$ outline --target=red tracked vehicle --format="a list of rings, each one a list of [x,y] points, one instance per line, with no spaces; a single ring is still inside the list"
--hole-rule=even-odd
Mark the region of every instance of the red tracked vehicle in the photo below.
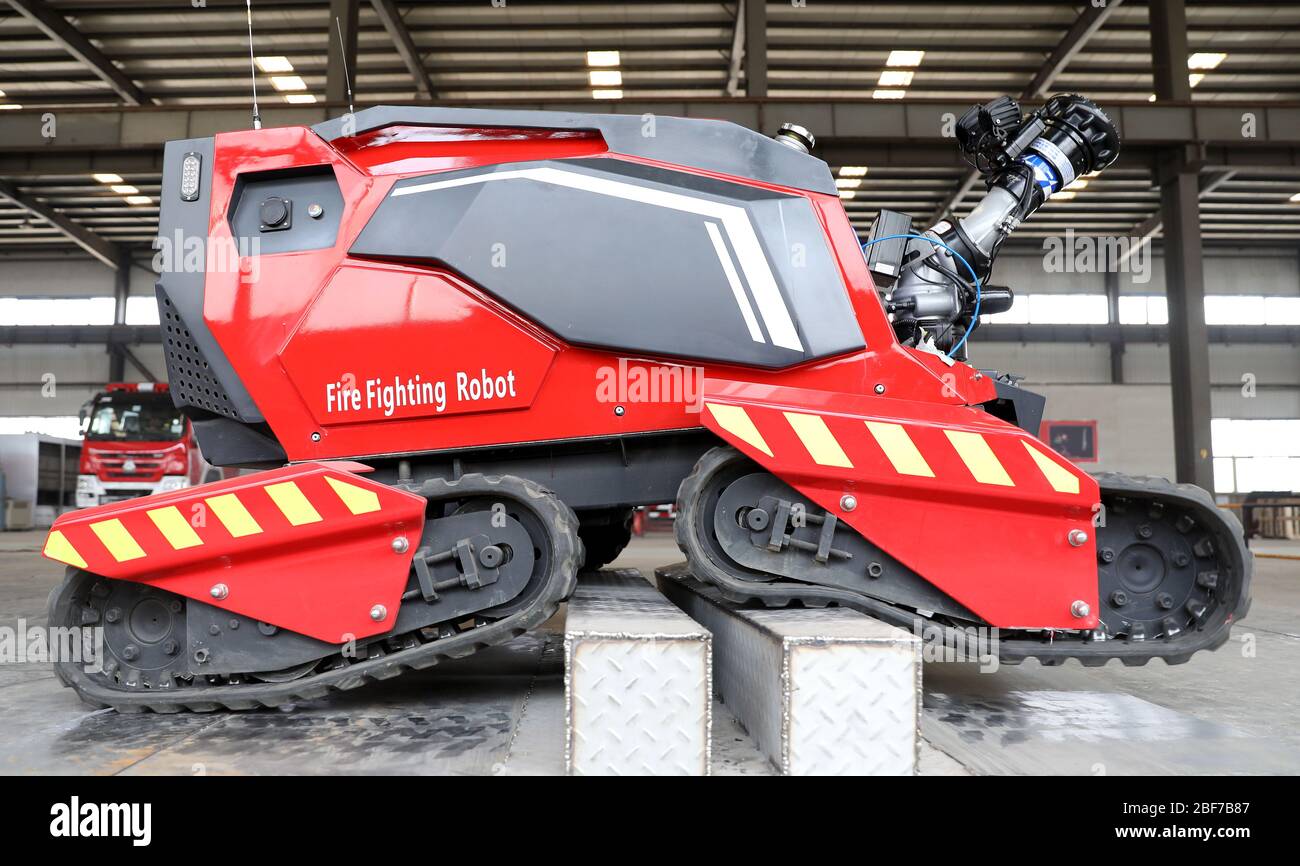
[[[677,499],[677,536],[694,573],[739,601],[850,605],[899,624],[928,623],[961,637],[970,627],[997,626],[1003,659],[1177,661],[1222,643],[1247,606],[1250,562],[1237,526],[1201,491],[1158,480],[1086,475],[1036,438],[1042,400],[963,360],[980,312],[1007,308],[1011,294],[983,286],[1002,240],[1056,190],[1114,161],[1120,142],[1106,116],[1081,96],[1059,96],[1028,118],[1008,99],[973,109],[959,124],[959,144],[984,174],[989,191],[971,216],[912,235],[909,218],[883,211],[865,258],[825,163],[808,154],[812,136],[790,127],[772,139],[725,122],[656,117],[434,108],[377,108],[315,126],[226,133],[166,146],[160,238],[175,249],[156,289],[172,394],[212,463],[269,471],[62,516],[44,551],[71,569],[51,600],[51,624],[104,626],[107,657],[100,672],[60,664],[59,676],[91,703],[164,711],[280,705],[464,655],[537,627],[572,590],[578,569],[608,563],[627,541],[630,508]]]

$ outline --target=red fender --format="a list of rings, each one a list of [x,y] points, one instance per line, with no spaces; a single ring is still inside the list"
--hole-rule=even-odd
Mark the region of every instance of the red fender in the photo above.
[[[362,478],[369,468],[356,463],[320,462],[287,466],[168,493],[152,495],[61,515],[52,527],[43,552],[45,557],[107,577],[143,583],[335,644],[388,632],[393,626],[423,527],[426,502],[423,497]],[[384,606],[384,617],[371,616],[375,604]]]
[[[1093,516],[1099,508],[1098,483],[1030,434],[977,408],[706,378],[701,419],[708,428],[994,626],[1005,628],[1083,629],[1097,626],[1097,582]],[[1090,616],[1077,618],[1070,611],[1075,600],[1089,604]],[[1071,530],[1086,532],[1086,541],[1077,546],[1070,543]],[[852,510],[844,508],[846,494],[856,500]]]

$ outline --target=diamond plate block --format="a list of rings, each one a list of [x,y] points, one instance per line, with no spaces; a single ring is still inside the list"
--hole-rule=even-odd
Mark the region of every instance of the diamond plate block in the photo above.
[[[715,671],[717,688],[723,700],[781,772],[788,775],[910,775],[916,772],[920,741],[921,678],[921,643],[913,634],[844,608],[777,610],[739,608],[725,601],[715,590],[696,581],[682,565],[658,570],[659,586],[665,595],[713,633],[716,648]]]
[[[709,774],[712,713],[711,636],[632,570],[583,574],[567,608],[565,637],[566,737],[566,769],[570,775],[705,775]]]

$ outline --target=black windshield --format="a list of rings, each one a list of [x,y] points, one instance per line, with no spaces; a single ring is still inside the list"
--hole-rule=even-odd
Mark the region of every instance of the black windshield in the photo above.
[[[180,410],[175,407],[167,394],[138,393],[134,394],[118,394],[95,401],[85,439],[95,441],[176,441],[184,433],[184,418]]]

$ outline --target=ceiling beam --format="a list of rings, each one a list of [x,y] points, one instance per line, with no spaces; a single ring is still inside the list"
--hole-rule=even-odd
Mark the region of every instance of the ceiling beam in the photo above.
[[[1055,80],[1113,13],[1122,4],[1123,0],[1110,0],[1099,7],[1094,3],[1087,3],[1067,33],[1052,51],[1022,94],[1021,99],[1030,99],[1042,97],[1048,92]]]
[[[64,234],[87,252],[111,268],[117,269],[122,260],[118,245],[104,238],[98,234],[74,222],[48,205],[20,191],[13,184],[0,179],[0,199],[5,199],[40,218]]]
[[[1123,264],[1146,244],[1162,229],[1163,223],[1162,211],[1158,210],[1153,214],[1134,226],[1127,234],[1132,240],[1127,249],[1120,257],[1117,264]],[[1202,198],[1233,178],[1237,173],[1234,169],[1220,172],[1200,175],[1199,179],[1200,189],[1198,198]]]
[[[158,325],[120,325],[116,326],[100,325],[65,326],[61,325],[1,325],[0,330],[0,345],[41,344],[73,345],[86,344],[158,344],[163,339]]]
[[[1122,4],[1123,0],[1111,0],[1098,6],[1091,2],[1086,3],[1074,23],[1051,52],[1020,96],[1021,101],[1041,98],[1050,88],[1054,81],[1118,7]],[[930,224],[937,223],[958,206],[974,187],[980,176],[977,170],[970,169],[957,186],[942,202],[932,215]]]
[[[397,52],[413,78],[417,88],[422,96],[431,100],[435,97],[435,92],[431,79],[410,33],[393,0],[372,0],[374,11],[393,42]]]
[[[8,0],[10,6],[34,24],[49,38],[90,69],[98,77],[104,81],[127,103],[133,105],[148,105],[152,102],[142,90],[62,15],[52,9],[42,0]]]
[[[736,10],[735,21],[731,46],[728,82],[725,89],[725,94],[730,97],[735,97],[739,95],[739,86],[745,49],[745,12],[746,0],[738,0]]]

